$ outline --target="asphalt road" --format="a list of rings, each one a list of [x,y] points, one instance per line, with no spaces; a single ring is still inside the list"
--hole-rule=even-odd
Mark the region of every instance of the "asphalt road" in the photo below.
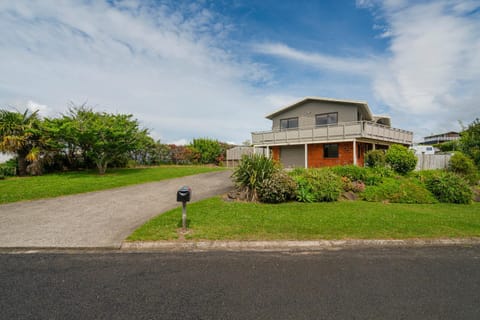
[[[188,185],[192,187],[192,202],[227,192],[233,188],[233,184],[230,178],[232,171],[226,170],[136,185],[100,191],[40,200],[19,202],[0,205],[0,247],[5,248],[96,248],[100,247],[119,248],[122,242],[131,232],[154,216],[180,205],[176,202],[176,192],[182,185]]]
[[[458,247],[421,248],[353,249],[335,251],[275,253],[263,252],[222,252],[142,253],[108,252],[66,254],[62,253],[0,254],[0,318],[5,319],[478,319],[480,315],[480,246]]]

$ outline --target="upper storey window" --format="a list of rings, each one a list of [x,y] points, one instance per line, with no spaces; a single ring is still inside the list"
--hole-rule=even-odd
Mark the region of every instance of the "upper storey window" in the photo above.
[[[298,128],[298,117],[294,117],[296,118],[281,119],[280,122],[280,129],[287,129]]]
[[[333,113],[317,114],[316,117],[316,125],[318,126],[332,124],[337,124],[338,122],[338,112],[335,112]]]

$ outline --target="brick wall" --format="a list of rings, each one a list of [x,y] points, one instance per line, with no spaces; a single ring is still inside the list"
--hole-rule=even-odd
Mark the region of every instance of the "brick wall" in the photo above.
[[[309,167],[322,167],[329,166],[344,165],[353,164],[353,142],[345,142],[343,143],[339,143],[338,154],[339,152],[338,158],[324,158],[323,151],[323,144],[312,144],[308,145],[308,163]],[[363,152],[360,152],[360,157],[357,156],[357,164],[363,167]],[[362,150],[363,146],[357,143],[357,153],[359,149]]]
[[[339,144],[339,154],[338,158],[324,158],[323,151],[323,144],[308,144],[308,163],[309,167],[316,168],[328,166],[345,165],[353,164],[353,142],[344,142]],[[368,144],[362,143],[356,143],[357,147],[357,166],[364,166],[364,154],[368,149]],[[280,161],[280,147],[276,146],[271,147],[271,152],[273,160]]]
[[[279,162],[280,162],[280,147],[276,146],[272,147],[271,146],[272,158],[273,160]]]

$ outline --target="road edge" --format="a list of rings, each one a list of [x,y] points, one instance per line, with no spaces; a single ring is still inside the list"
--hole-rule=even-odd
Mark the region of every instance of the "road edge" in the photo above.
[[[132,242],[124,241],[121,246],[120,250],[125,251],[147,251],[151,250],[158,251],[285,251],[306,250],[310,251],[321,250],[331,250],[348,248],[365,247],[377,248],[386,247],[412,247],[435,246],[461,246],[480,245],[480,238],[443,238],[441,239],[358,239],[336,240],[287,241],[138,241]]]

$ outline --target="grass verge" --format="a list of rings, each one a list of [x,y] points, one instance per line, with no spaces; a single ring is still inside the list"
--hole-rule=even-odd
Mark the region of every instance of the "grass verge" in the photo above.
[[[188,205],[187,210],[188,223],[191,232],[185,236],[186,239],[195,240],[302,240],[325,239],[393,239],[420,238],[456,238],[480,236],[480,204],[465,205],[443,204],[388,204],[359,201],[326,203],[288,203],[276,205],[234,202],[224,202],[219,196]],[[177,230],[181,225],[181,209],[177,208],[154,218],[135,231],[127,240],[134,241],[178,240]]]
[[[13,177],[0,180],[0,203],[6,203],[24,200],[29,200],[81,193],[106,189],[167,179],[215,171],[223,170],[223,168],[200,166],[162,166],[158,167],[127,169],[111,169],[104,175],[98,175],[97,171],[86,171],[49,174],[33,177]]]

